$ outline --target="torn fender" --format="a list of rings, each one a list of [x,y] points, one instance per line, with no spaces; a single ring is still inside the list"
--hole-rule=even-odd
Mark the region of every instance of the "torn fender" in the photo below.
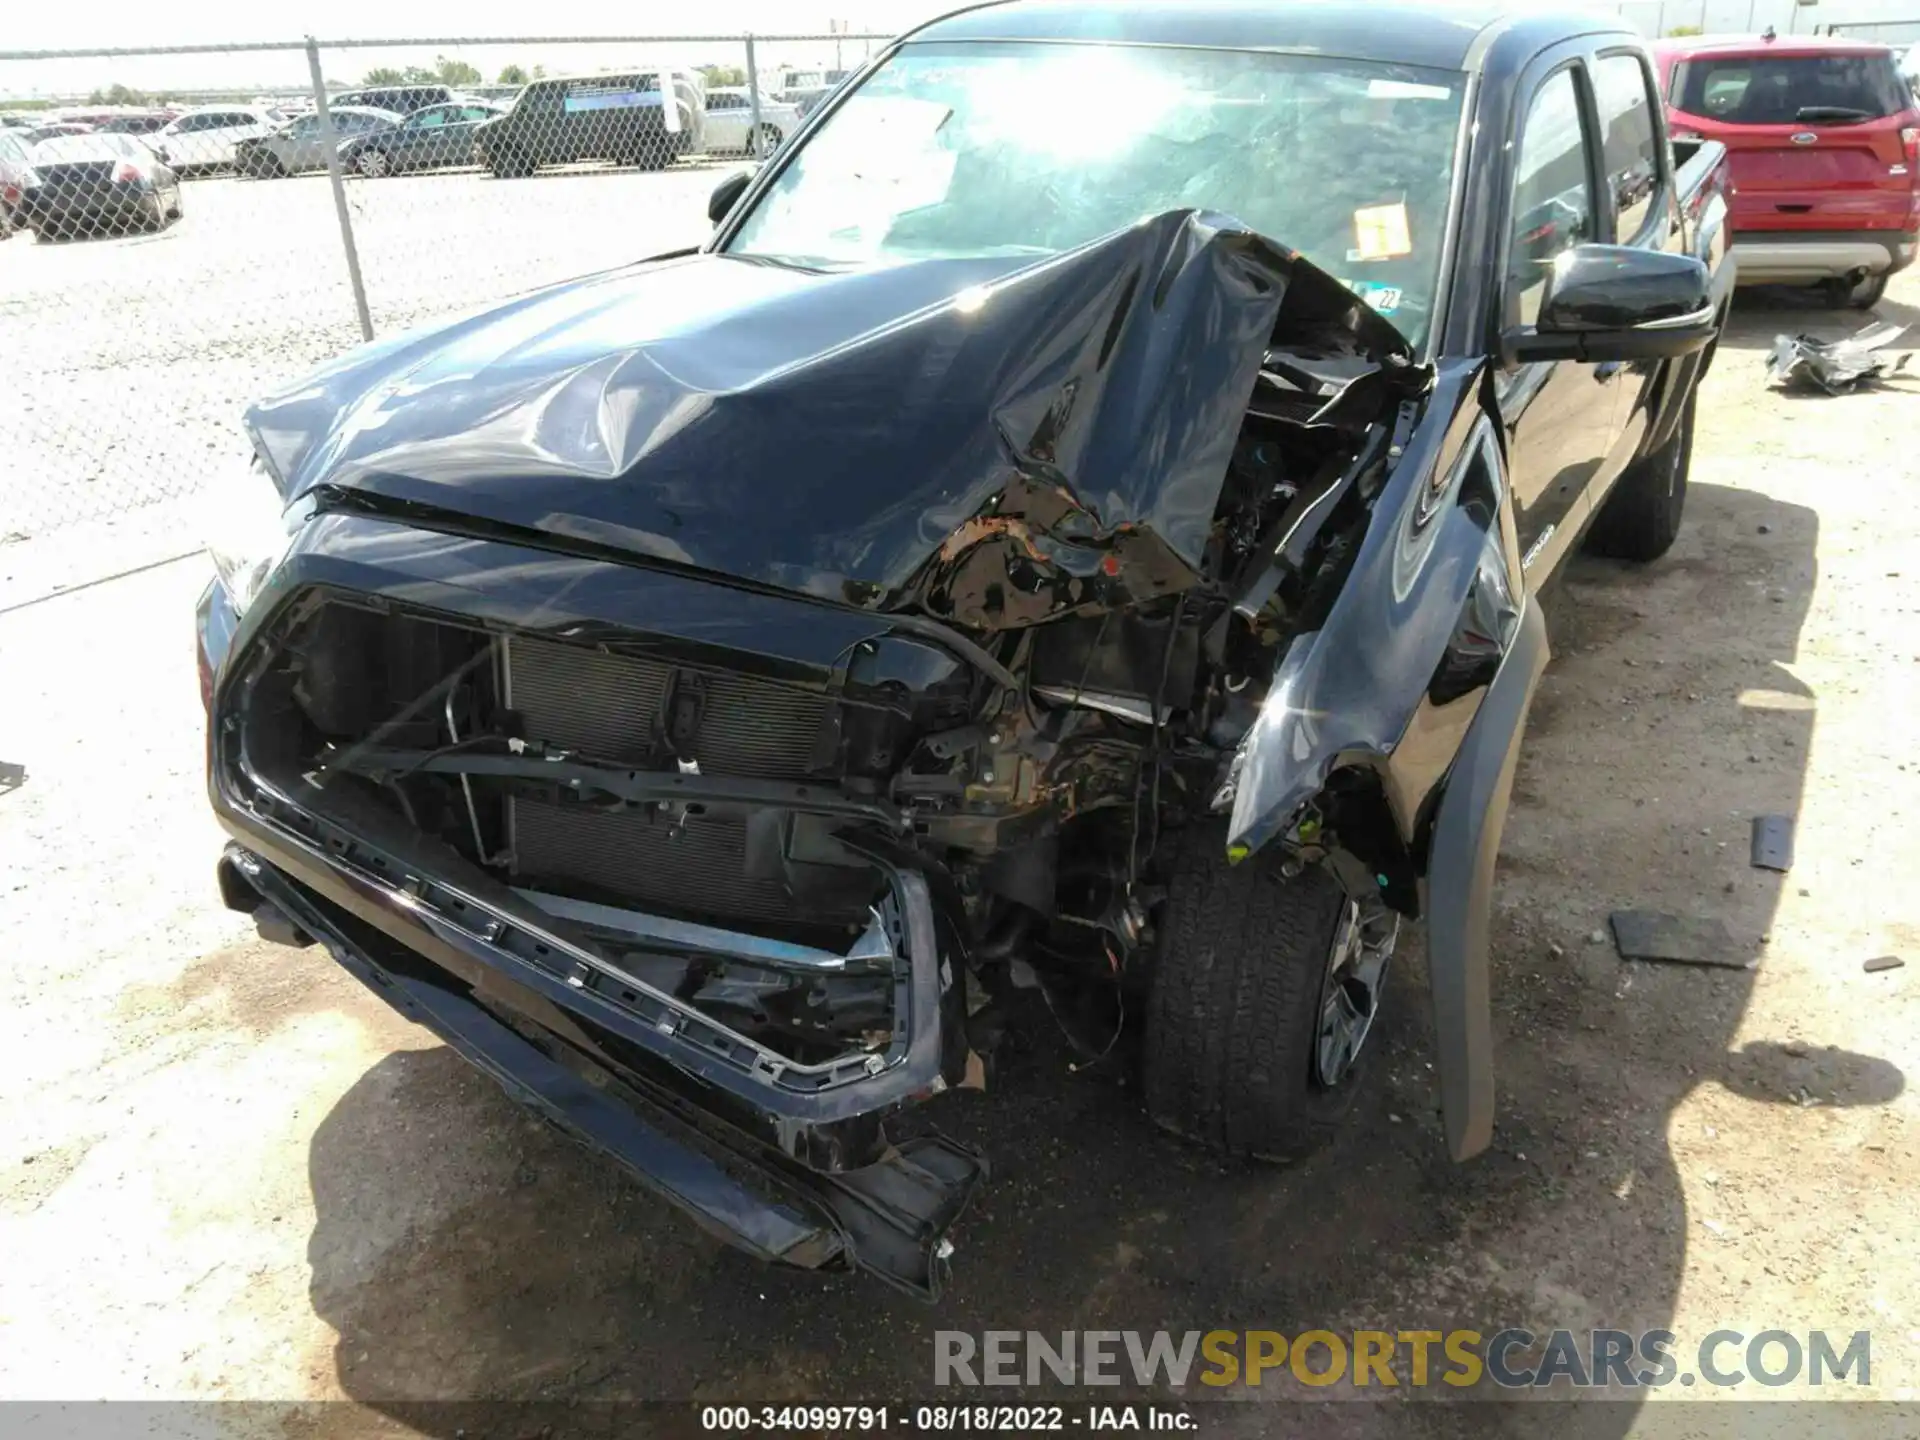
[[[1295,637],[1282,657],[1262,709],[1236,754],[1228,842],[1232,855],[1250,854],[1283,833],[1340,763],[1386,761],[1428,697],[1454,698],[1486,685],[1514,636],[1524,589],[1511,532],[1504,467],[1479,398],[1484,368],[1476,363],[1441,367],[1430,397],[1405,403],[1424,411],[1386,475],[1355,559],[1321,627]]]
[[[1496,861],[1528,709],[1549,652],[1544,621],[1538,603],[1526,604],[1514,640],[1477,713],[1450,773],[1435,821],[1428,886],[1428,962],[1434,1011],[1438,1078],[1449,1153],[1456,1162],[1480,1153],[1492,1138],[1494,1087],[1488,973],[1488,925]]]

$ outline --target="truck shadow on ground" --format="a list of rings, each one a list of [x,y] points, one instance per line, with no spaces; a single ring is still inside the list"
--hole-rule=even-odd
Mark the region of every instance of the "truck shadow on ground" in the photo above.
[[[1812,697],[1788,673],[1815,581],[1815,513],[1749,492],[1697,485],[1680,545],[1649,571],[1583,560],[1550,603],[1557,646],[1527,739],[1504,855],[1494,931],[1501,1116],[1493,1150],[1468,1165],[1448,1163],[1434,1109],[1423,960],[1414,944],[1375,1042],[1374,1079],[1333,1148],[1286,1171],[1216,1166],[1149,1129],[1121,1066],[1070,1075],[1071,1051],[1045,1024],[1021,1026],[987,1093],[943,1096],[943,1124],[991,1153],[996,1172],[957,1234],[954,1283],[935,1309],[855,1278],[764,1269],[705,1238],[603,1163],[545,1134],[444,1048],[392,1053],[343,1096],[312,1139],[311,1302],[337,1336],[331,1359],[345,1394],[432,1433],[477,1432],[473,1412],[431,1403],[492,1398],[572,1403],[641,1398],[714,1403],[962,1398],[933,1388],[934,1330],[1437,1329],[1663,1328],[1671,1319],[1691,1243],[1709,1240],[1690,1219],[1670,1141],[1675,1109],[1702,1087],[1720,1085],[1745,1104],[1798,1105],[1811,1126],[1828,1106],[1884,1104],[1905,1082],[1878,1059],[1777,1040],[1733,1044],[1753,983],[1752,971],[1627,965],[1589,935],[1625,904],[1720,918],[1739,957],[1764,963],[1783,876],[1748,868],[1745,816],[1797,812],[1813,723]],[[1335,1404],[1313,1428],[1344,1433],[1625,1433],[1635,1405],[1528,1408]],[[1327,1398],[1274,1371],[1243,1399]],[[1221,1419],[1257,1427],[1257,1410],[1237,1406]],[[1754,693],[1782,697],[1773,709],[1741,704]]]

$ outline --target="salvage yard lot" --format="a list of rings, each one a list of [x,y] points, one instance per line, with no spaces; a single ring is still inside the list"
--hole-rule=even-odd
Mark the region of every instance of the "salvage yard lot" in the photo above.
[[[271,181],[211,177],[183,185],[184,219],[162,233],[44,243],[22,234],[0,246],[0,534],[42,535],[60,520],[99,517],[188,491],[214,455],[233,444],[240,407],[265,387],[293,380],[359,338],[329,180],[312,175]],[[684,164],[662,174],[584,165],[517,181],[464,172],[347,183],[346,190],[376,335],[384,336],[530,288],[697,242],[707,234],[706,193],[733,166]]]
[[[862,1282],[765,1270],[705,1239],[612,1171],[528,1122],[485,1080],[348,980],[321,952],[270,948],[216,906],[189,618],[206,567],[187,560],[0,616],[0,931],[10,940],[0,1027],[0,1396],[350,1399],[451,1437],[459,1419],[407,1411],[407,1402],[485,1398],[751,1401],[931,1398],[934,1329],[1664,1329],[1692,1344],[1714,1329],[1870,1332],[1873,1397],[1920,1393],[1920,1105],[1909,1082],[1920,1070],[1920,757],[1912,743],[1920,707],[1920,400],[1894,389],[1833,400],[1786,398],[1764,388],[1761,357],[1777,329],[1843,333],[1855,321],[1769,294],[1743,298],[1703,392],[1687,522],[1670,557],[1646,570],[1584,560],[1549,605],[1555,651],[1529,729],[1504,846],[1494,937],[1501,1108],[1493,1151],[1464,1167],[1447,1163],[1433,1101],[1419,948],[1395,974],[1375,1085],[1334,1147],[1290,1171],[1219,1169],[1148,1130],[1120,1066],[1079,1074],[1042,1012],[1016,1031],[1002,1084],[942,1098],[941,1120],[994,1155],[995,1174],[959,1231],[953,1288],[934,1311]],[[46,340],[64,376],[172,422],[189,395],[212,415],[282,363],[295,370],[350,337],[272,311],[288,273],[338,283],[324,181],[283,182],[299,223],[268,226],[242,181],[189,187],[189,229],[152,240],[0,254],[15,276],[40,264],[76,323]],[[544,246],[586,268],[698,237],[708,176],[599,174],[500,185],[472,175],[353,187],[376,316],[423,316],[556,275]],[[1622,906],[1723,920],[1751,970],[1625,965],[1591,936]],[[197,317],[190,336],[98,316],[79,290],[131,254],[154,259],[153,318]],[[1339,1433],[1450,1433],[1486,1423],[1444,1407],[1346,1406],[1315,1425]],[[1798,860],[1786,877],[1748,866],[1749,817],[1794,814]],[[645,182],[661,202],[620,234],[598,234],[621,187]],[[229,314],[205,300],[203,267],[223,253],[247,262]],[[383,222],[416,185],[434,187],[435,224]],[[1879,312],[1920,323],[1920,284],[1905,278]],[[1620,1434],[1655,1422],[1624,1406],[1581,1432]],[[302,258],[281,274],[258,255],[292,231]],[[438,237],[498,264],[476,286]],[[274,314],[274,361],[256,358],[253,314]],[[335,1409],[311,1422],[347,1434],[368,1418]],[[1868,975],[1861,962],[1891,952],[1908,967]],[[232,351],[234,369],[209,382],[207,360]]]

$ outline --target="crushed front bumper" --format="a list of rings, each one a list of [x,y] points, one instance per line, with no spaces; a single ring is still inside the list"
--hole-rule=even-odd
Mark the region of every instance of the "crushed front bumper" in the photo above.
[[[220,891],[230,908],[255,912],[268,905],[283,922],[262,933],[304,932],[390,1005],[438,1035],[535,1113],[616,1162],[712,1233],[763,1259],[812,1268],[855,1266],[925,1299],[937,1298],[947,1274],[948,1233],[987,1171],[978,1154],[938,1135],[888,1136],[882,1122],[960,1079],[965,1063],[963,998],[937,940],[941,931],[926,877],[885,862],[895,926],[894,1033],[884,1048],[807,1066],[777,1054],[618,968],[556,918],[446,850],[435,851],[396,818],[332,790],[302,791],[296,803],[283,780],[257,772],[244,760],[241,726],[221,719],[218,675],[236,640],[235,620],[217,581],[200,608],[201,687],[210,707],[209,792],[217,818],[233,838],[220,862]]]
[[[644,1030],[621,1026],[592,1004],[566,1005],[545,970],[516,953],[543,944],[513,917],[455,903],[451,891],[409,875],[392,887],[365,872],[364,862],[383,858],[322,826],[326,855],[294,837],[259,830],[227,848],[221,862],[221,892],[236,909],[267,904],[399,1012],[430,1029],[532,1112],[620,1165],[711,1233],[761,1259],[810,1268],[856,1266],[923,1298],[937,1298],[946,1276],[947,1231],[963,1212],[987,1167],[973,1151],[931,1134],[888,1145],[874,1162],[842,1170],[815,1169],[792,1152],[835,1148],[825,1134],[838,1125],[872,1119],[944,1086],[937,1069],[924,1077],[906,1060],[821,1095],[766,1094],[759,1099],[757,1136],[721,1110],[704,1106],[713,1088],[647,1063],[665,1057],[644,1048]],[[558,983],[587,1000],[595,987],[570,984],[577,965]],[[674,1038],[662,1019],[651,1027],[654,1041]],[[236,833],[253,828],[229,813],[222,816]],[[938,1009],[918,1024],[938,1032]]]
[[[246,752],[246,674],[271,639],[273,603],[260,599],[242,620],[217,579],[202,597],[197,618],[201,692],[209,714],[208,778],[211,807],[233,841],[220,865],[221,894],[238,910],[269,905],[402,1012],[433,1030],[533,1109],[607,1155],[722,1237],[763,1258],[807,1266],[853,1265],[927,1299],[939,1293],[945,1274],[946,1234],[987,1172],[982,1158],[939,1136],[888,1134],[887,1120],[963,1079],[967,1057],[961,968],[943,953],[953,918],[936,911],[935,888],[906,853],[870,857],[887,882],[893,937],[893,1034],[875,1048],[811,1066],[778,1054],[612,964],[569,925],[388,812],[339,787],[316,788]],[[511,590],[556,568],[516,564],[522,553],[504,546],[416,544],[413,532],[352,517],[326,517],[309,525],[280,574],[289,592],[303,580],[367,594],[403,582],[416,602],[450,613],[542,615],[555,624],[647,614],[659,625],[690,611],[711,628],[720,607],[710,585],[581,561],[557,577],[561,599]],[[844,651],[847,637],[826,625],[793,623],[813,611],[723,592],[742,635]],[[417,577],[405,567],[457,566]],[[737,959],[756,963],[745,935]],[[383,564],[360,563],[371,548]]]

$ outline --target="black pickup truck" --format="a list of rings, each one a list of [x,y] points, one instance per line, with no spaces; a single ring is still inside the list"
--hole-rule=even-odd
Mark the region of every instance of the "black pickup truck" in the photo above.
[[[522,295],[488,312],[360,349],[247,412],[254,454],[236,457],[199,624],[211,801],[228,832],[221,895],[277,939],[323,944],[340,963],[535,1109],[737,1245],[797,1266],[854,1266],[931,1297],[986,1159],[932,1125],[994,1071],[994,1036],[1051,1014],[1090,1063],[1138,1065],[1149,1119],[1218,1154],[1285,1160],[1329,1136],[1355,1093],[1401,920],[1425,921],[1444,1133],[1456,1159],[1485,1147],[1495,1118],[1486,954],[1490,887],[1523,723],[1547,653],[1539,594],[1578,546],[1650,562],[1681,524],[1694,404],[1731,291],[1719,146],[1701,145],[1678,170],[1644,47],[1609,20],[1276,0],[1273,4],[1017,1],[966,10],[901,37],[816,113],[770,165],[716,189],[707,246]]]

